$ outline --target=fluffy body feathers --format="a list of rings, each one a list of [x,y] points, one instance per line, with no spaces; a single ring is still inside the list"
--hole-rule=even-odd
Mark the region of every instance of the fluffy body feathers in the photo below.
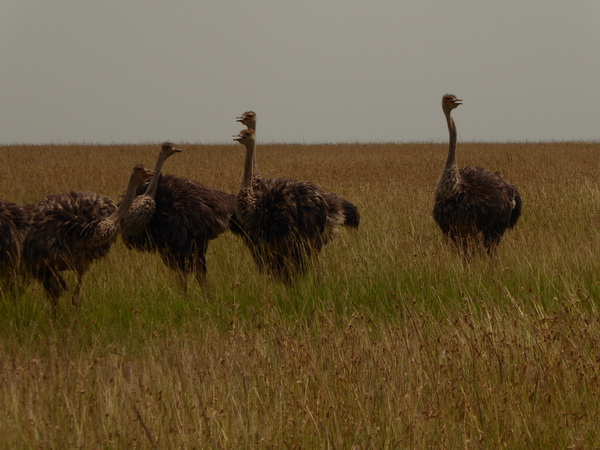
[[[246,146],[246,158],[242,186],[237,195],[233,231],[242,237],[252,253],[253,258],[260,270],[287,283],[291,282],[296,274],[301,274],[306,270],[308,261],[318,254],[324,244],[331,241],[338,225],[358,227],[359,221],[358,209],[348,201],[332,193],[327,193],[314,183],[285,178],[277,179],[263,179],[255,176],[255,130],[249,129],[242,132],[234,139]]]
[[[194,273],[199,282],[203,283],[207,271],[206,254],[209,241],[217,237],[228,229],[235,205],[235,195],[209,188],[193,180],[171,175],[159,175],[155,199],[155,210],[153,216],[146,225],[143,232],[127,238],[126,243],[128,247],[142,251],[155,251],[159,253],[164,263],[170,268],[178,272],[183,289],[187,288],[187,278],[189,274]],[[144,192],[145,186],[138,187],[138,193]]]
[[[117,237],[119,223],[127,211],[133,200],[136,186],[154,173],[141,166],[135,166],[131,174],[125,198],[119,207],[108,197],[92,193],[84,193],[72,191],[62,194],[51,194],[35,206],[24,246],[24,260],[26,268],[33,277],[41,282],[52,305],[54,318],[58,299],[66,288],[66,282],[59,272],[69,270],[77,272],[77,286],[72,300],[74,305],[79,307],[81,303],[80,294],[82,278],[89,267],[94,261],[106,256]]]
[[[29,205],[24,207],[11,202],[4,201],[0,201],[0,290],[10,292],[13,296],[17,291],[17,286],[20,276],[21,269],[22,249],[24,240],[29,227],[29,223],[31,215]]]

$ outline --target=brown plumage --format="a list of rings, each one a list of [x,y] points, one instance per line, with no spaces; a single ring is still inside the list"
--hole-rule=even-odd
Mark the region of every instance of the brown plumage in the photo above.
[[[493,173],[480,167],[465,167],[459,170],[456,161],[457,136],[455,124],[450,112],[463,103],[453,95],[445,94],[441,100],[449,131],[449,150],[447,159],[436,189],[433,216],[444,235],[467,254],[470,243],[477,244],[482,236],[484,248],[490,253],[495,249],[505,231],[515,225],[521,213],[521,198],[517,188],[504,180],[498,173]]]
[[[204,286],[207,270],[206,254],[209,242],[228,230],[235,205],[235,195],[207,187],[193,180],[172,175],[159,174],[156,179],[155,212],[141,233],[124,237],[127,246],[138,250],[159,253],[165,265],[176,272],[182,289],[187,290],[189,275],[193,273],[200,284]],[[141,185],[138,189],[138,194],[144,193],[147,188]]]
[[[358,228],[359,216],[356,206],[335,194],[325,192],[316,184],[287,178],[258,180],[254,177],[255,159],[255,130],[248,129],[240,132],[235,139],[246,147],[245,167],[241,188],[237,195],[235,215],[234,219],[239,227],[232,227],[232,231],[242,237],[249,248],[256,263],[260,270],[286,283],[290,283],[296,275],[304,272],[310,259],[316,257],[324,244],[332,238],[338,224]]]
[[[143,243],[147,240],[146,233],[146,228],[156,213],[156,203],[155,198],[158,185],[159,176],[166,160],[171,156],[182,151],[169,142],[164,142],[161,147],[158,158],[155,165],[153,177],[147,185],[145,192],[137,196],[122,221],[121,226],[121,232],[122,238],[127,248],[134,249],[143,250]]]
[[[73,270],[77,275],[77,285],[72,298],[72,304],[79,308],[81,304],[81,285],[83,276],[94,261],[106,256],[116,239],[119,225],[134,200],[136,187],[154,173],[148,169],[136,164],[131,173],[126,194],[123,201],[118,208],[110,198],[92,193],[84,193],[72,191],[68,193],[50,195],[40,202],[33,213],[29,230],[24,243],[24,262],[27,269],[34,278],[41,282],[52,305],[53,317],[55,319],[58,300],[67,287],[60,271]]]
[[[18,293],[21,281],[21,260],[23,243],[28,229],[31,215],[31,210],[29,205],[24,207],[8,201],[0,201],[0,291],[14,296]]]
[[[333,193],[324,192],[323,194],[327,202],[328,208],[328,217],[327,219],[329,240],[336,231],[335,226],[341,225],[358,228],[360,219],[357,207],[345,199]],[[254,131],[254,139],[256,140],[257,113],[253,111],[245,111],[242,115],[237,117],[236,121],[246,126],[248,130]],[[256,151],[252,163],[252,176],[251,180],[253,189],[261,189],[263,186],[263,179],[258,170],[256,160]]]

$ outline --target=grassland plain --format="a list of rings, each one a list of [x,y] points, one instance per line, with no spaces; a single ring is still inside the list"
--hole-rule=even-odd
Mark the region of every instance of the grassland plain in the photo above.
[[[578,143],[461,143],[458,162],[498,170],[520,188],[524,203],[522,221],[503,239],[497,259],[476,258],[467,263],[447,249],[431,217],[434,188],[446,155],[446,145],[423,143],[403,144],[261,145],[257,161],[264,176],[287,176],[316,182],[358,204],[363,219],[358,232],[343,231],[323,251],[317,269],[289,290],[258,274],[246,249],[232,234],[212,242],[208,251],[209,285],[206,294],[195,284],[187,297],[176,290],[174,278],[155,255],[128,252],[119,241],[107,258],[94,265],[85,280],[83,309],[77,313],[66,296],[60,302],[57,324],[52,327],[49,305],[40,286],[32,282],[20,299],[0,298],[0,448],[107,448],[390,447],[600,447],[600,144]],[[160,146],[150,145],[57,145],[0,147],[0,198],[26,203],[38,201],[47,194],[75,189],[92,191],[120,198],[131,166],[139,162],[152,166]],[[239,184],[243,161],[242,146],[181,144],[184,152],[168,160],[165,171],[198,180],[208,186],[234,192]]]

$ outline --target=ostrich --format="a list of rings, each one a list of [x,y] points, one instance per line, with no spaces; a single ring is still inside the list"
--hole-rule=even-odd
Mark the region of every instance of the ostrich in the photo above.
[[[110,198],[92,193],[71,192],[62,194],[52,194],[40,202],[33,213],[28,234],[24,243],[24,264],[33,277],[42,283],[52,306],[53,319],[55,320],[58,300],[66,288],[66,282],[59,272],[67,270],[76,271],[77,283],[72,299],[73,305],[79,309],[81,305],[81,288],[83,276],[94,261],[106,256],[116,239],[120,223],[134,200],[136,187],[155,173],[140,165],[135,165],[132,170],[124,199],[118,208]]]
[[[504,180],[498,173],[493,173],[479,167],[465,167],[459,170],[456,161],[457,131],[450,112],[463,102],[454,95],[447,94],[442,97],[442,105],[449,131],[449,151],[444,169],[441,174],[435,193],[435,202],[432,215],[445,237],[450,239],[454,245],[461,247],[466,257],[470,240],[477,243],[480,232],[483,237],[483,246],[490,255],[494,251],[506,229],[511,228],[516,224],[521,212],[521,198],[517,188]]]
[[[328,205],[328,222],[330,230],[329,236],[332,236],[337,225],[343,225],[358,228],[360,219],[357,207],[345,199],[333,193],[326,192],[323,193]],[[252,130],[256,133],[257,114],[253,111],[246,111],[241,116],[237,117],[237,121],[247,126],[247,130]],[[254,156],[252,169],[253,173],[252,177],[253,189],[261,189],[263,180],[256,166],[256,153]]]
[[[263,180],[259,188],[254,182],[255,132],[251,128],[240,132],[234,139],[246,147],[245,166],[240,190],[237,195],[235,215],[240,227],[240,234],[251,251],[254,260],[260,270],[286,283],[290,284],[296,274],[301,274],[305,272],[308,260],[316,257],[324,244],[331,240],[338,225],[358,227],[359,221],[358,209],[348,201],[334,194],[325,192],[316,184],[285,178]]]
[[[165,265],[177,273],[179,286],[187,293],[189,275],[193,273],[200,284],[204,288],[207,270],[206,255],[209,242],[234,225],[231,221],[235,206],[235,195],[207,187],[193,180],[172,175],[157,174],[145,191],[150,190],[150,184],[156,181],[155,204],[155,212],[145,226],[144,231],[132,236],[124,236],[126,246],[142,251],[157,252]],[[144,194],[144,186],[140,186],[137,194]]]
[[[21,275],[21,260],[23,243],[28,229],[30,217],[29,213],[30,209],[29,205],[24,207],[8,201],[0,201],[0,291],[16,296],[19,289],[19,279]]]
[[[127,248],[132,249],[144,250],[147,243],[146,233],[145,229],[155,214],[156,210],[156,205],[155,198],[158,185],[159,176],[166,160],[171,156],[182,151],[169,142],[163,142],[154,170],[154,175],[148,184],[144,193],[136,197],[123,220],[121,226],[121,234],[124,242]],[[144,188],[140,187],[138,190]]]

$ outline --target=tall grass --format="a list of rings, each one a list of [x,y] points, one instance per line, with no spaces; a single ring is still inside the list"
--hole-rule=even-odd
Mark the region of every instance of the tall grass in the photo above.
[[[524,201],[523,215],[516,229],[505,234],[497,259],[478,258],[465,262],[445,246],[431,216],[433,190],[445,157],[445,145],[427,144],[262,145],[258,159],[264,176],[287,176],[314,181],[358,204],[363,218],[358,232],[343,230],[325,249],[310,274],[288,289],[258,274],[246,249],[233,235],[224,235],[209,245],[209,272],[207,292],[193,284],[189,296],[177,291],[175,279],[156,255],[130,252],[117,242],[108,257],[94,265],[85,280],[83,308],[76,313],[67,297],[61,299],[57,323],[53,327],[42,288],[32,282],[21,299],[0,298],[0,408],[3,427],[1,447],[332,447],[457,447],[462,446],[599,447],[597,420],[600,412],[600,188],[597,180],[600,146],[590,143],[463,144],[459,150],[460,162],[502,171],[504,177],[518,185]],[[158,145],[114,146],[10,146],[0,148],[3,177],[0,183],[0,198],[31,203],[50,193],[73,189],[94,191],[119,199],[131,166],[139,161],[151,166],[158,152]],[[243,156],[241,146],[207,146],[187,144],[183,152],[169,160],[164,171],[196,179],[209,186],[232,192],[239,186]]]

